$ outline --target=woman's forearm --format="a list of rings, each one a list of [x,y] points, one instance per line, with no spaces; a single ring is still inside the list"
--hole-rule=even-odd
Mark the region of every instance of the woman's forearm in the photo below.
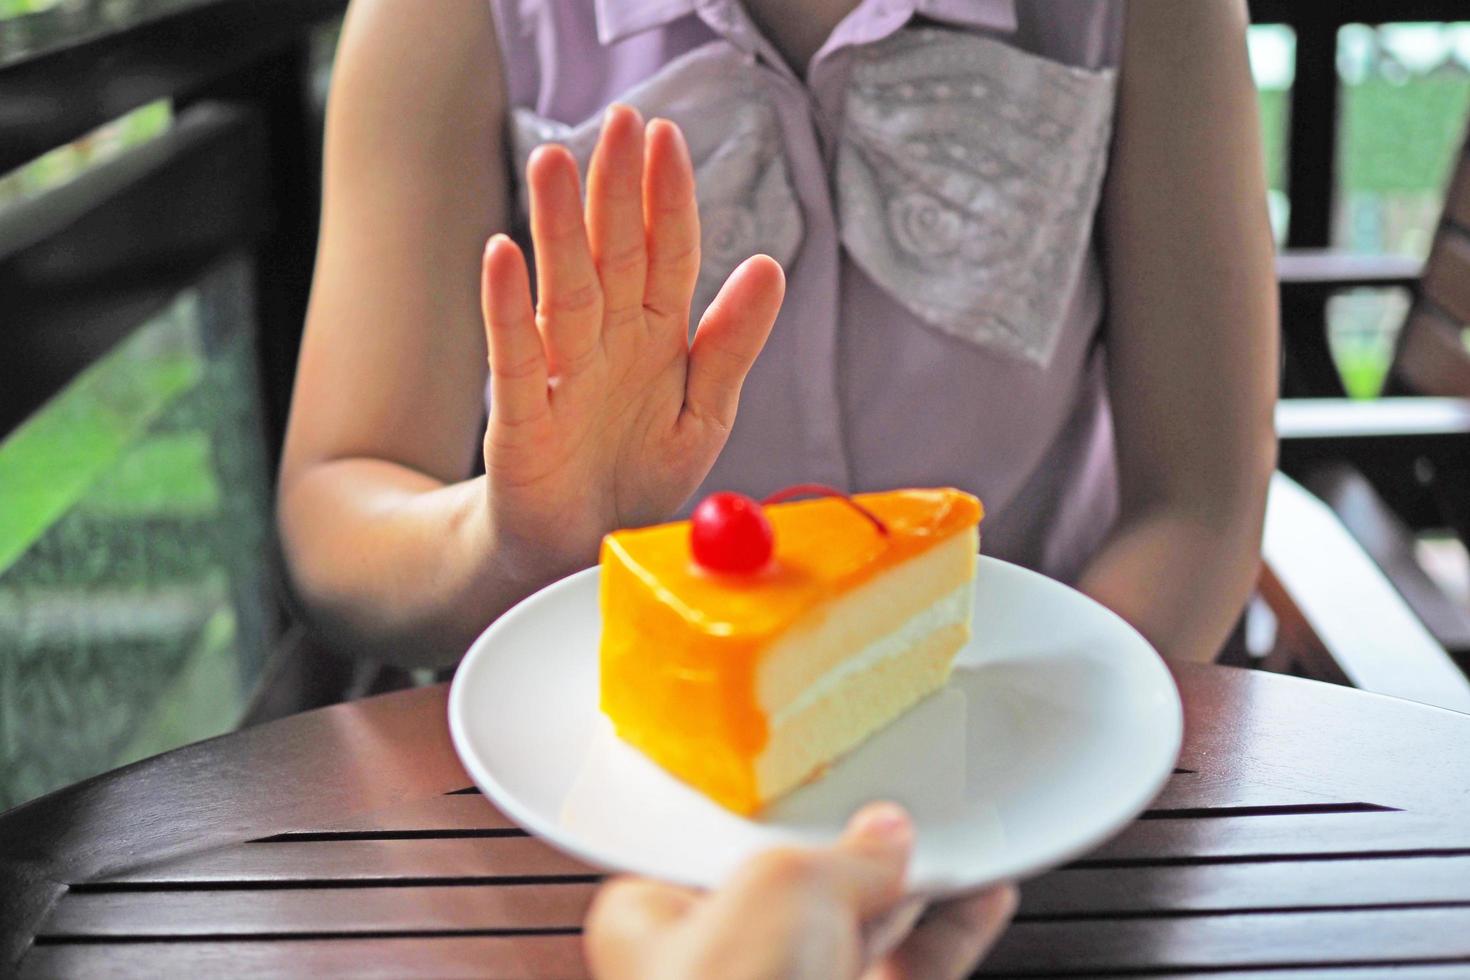
[[[1258,575],[1263,508],[1258,500],[1242,500],[1236,509],[1216,508],[1213,513],[1191,514],[1186,508],[1162,506],[1123,517],[1085,571],[1078,588],[1122,616],[1169,659],[1203,662],[1215,657],[1244,608]]]
[[[404,666],[445,666],[453,663],[487,624],[524,596],[572,569],[548,568],[525,556],[513,556],[498,541],[488,513],[484,477],[448,484],[387,461],[361,458],[324,462],[302,469],[280,494],[280,527],[294,588],[313,624],[343,649]]]
[[[1202,0],[1184,5],[1165,0],[1129,0],[1125,16],[1113,153],[1103,194],[1102,241],[1109,302],[1105,339],[1121,505],[1118,525],[1083,576],[1082,588],[1127,618],[1167,656],[1198,661],[1215,655],[1242,610],[1256,578],[1267,488],[1275,462],[1274,411],[1278,361],[1276,294],[1258,109],[1246,44],[1248,13],[1244,0]]]

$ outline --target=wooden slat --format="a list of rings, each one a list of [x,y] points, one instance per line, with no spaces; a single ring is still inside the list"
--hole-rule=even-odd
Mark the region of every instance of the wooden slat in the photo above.
[[[1393,438],[1428,436],[1463,436],[1470,432],[1470,402],[1460,398],[1434,398],[1407,397],[1357,401],[1333,398],[1319,399],[1285,399],[1278,403],[1275,416],[1278,433],[1283,441],[1294,440]]]
[[[1470,323],[1470,234],[1454,230],[1443,230],[1436,238],[1425,266],[1422,286],[1425,295],[1460,323]]]
[[[1417,281],[1423,265],[1422,261],[1408,257],[1388,255],[1367,255],[1322,249],[1289,249],[1280,253],[1276,260],[1277,275],[1282,287],[1307,287],[1330,288],[1410,286]]]
[[[1446,196],[1445,207],[1446,218],[1470,234],[1470,141],[1462,146],[1454,177]]]
[[[162,757],[103,779],[82,795],[68,791],[0,819],[0,872],[34,866],[81,886],[63,898],[26,968],[35,975],[431,974],[537,975],[516,958],[551,938],[569,958],[539,963],[541,976],[575,976],[581,968],[575,936],[445,937],[307,939],[357,929],[418,931],[437,921],[445,930],[523,928],[526,922],[576,917],[576,894],[591,895],[590,882],[534,884],[569,904],[524,912],[513,902],[455,896],[514,892],[518,885],[440,887],[437,876],[456,882],[587,870],[526,837],[301,841],[238,845],[231,841],[286,832],[403,835],[424,817],[444,834],[473,831],[472,796],[440,806],[441,794],[468,782],[440,733],[443,691],[401,694],[312,713]],[[1107,867],[1073,867],[1078,895],[1108,902],[1179,902],[1168,915],[1135,908],[1101,921],[1047,896],[1045,881],[1031,886],[1017,936],[1069,943],[1079,971],[1173,970],[1273,964],[1306,948],[1325,960],[1340,948],[1327,920],[1339,920],[1358,947],[1374,942],[1376,963],[1424,956],[1403,934],[1466,935],[1461,909],[1430,904],[1413,909],[1234,914],[1222,911],[1274,874],[1318,882],[1324,899],[1373,897],[1375,904],[1454,902],[1470,849],[1470,756],[1454,750],[1467,739],[1465,715],[1254,671],[1175,666],[1186,708],[1186,738],[1174,799],[1185,809],[1217,809],[1210,819],[1152,819],[1139,822],[1101,852]],[[1218,806],[1312,806],[1277,793],[1291,789],[1335,802],[1401,807],[1405,812],[1218,816]],[[205,929],[268,929],[285,907],[330,931],[284,941],[214,941]],[[197,938],[112,943],[102,934],[61,941],[57,929],[132,932],[150,927],[148,908],[159,912],[157,929],[198,928]],[[43,864],[35,858],[41,828],[70,853],[87,858]],[[1094,963],[1093,930],[1129,947],[1112,966]],[[1027,957],[1037,973],[1057,974],[1062,953]],[[1446,870],[1410,877],[1418,862],[1447,861]],[[1306,889],[1282,878],[1276,902]],[[1315,858],[1268,867],[1272,853]],[[1201,960],[1223,944],[1235,954]],[[111,872],[118,884],[85,884]],[[458,828],[448,827],[450,809],[464,816]],[[313,888],[344,874],[340,888]],[[206,804],[217,827],[197,815]],[[188,847],[194,855],[161,863]],[[1449,856],[1410,859],[1424,850]]]
[[[1272,478],[1262,547],[1268,573],[1262,576],[1261,590],[1293,644],[1316,663],[1320,677],[1345,680],[1357,688],[1459,711],[1470,711],[1470,683],[1360,545],[1354,541],[1330,508],[1279,472]]]
[[[1201,972],[1173,972],[1148,974],[1158,980],[1376,980],[1383,975],[1396,980],[1465,980],[1467,973],[1465,964],[1441,964],[1395,965],[1390,968],[1380,967],[1313,968],[1289,970],[1255,970],[1251,969]],[[1121,977],[1137,976],[1137,974],[1091,974],[1092,980],[1114,980]]]
[[[1417,395],[1470,399],[1470,353],[1462,336],[1461,327],[1430,308],[1420,307],[1410,316],[1399,339],[1393,370],[1398,379]]]
[[[1387,858],[1364,860],[1293,861],[1056,871],[1023,885],[1019,913],[1022,917],[1263,909],[1282,909],[1461,902],[1470,905],[1470,855],[1451,857]]]
[[[252,843],[217,849],[103,878],[93,884],[144,886],[189,886],[237,884],[417,880],[447,879],[454,880],[578,876],[588,876],[597,873],[531,836],[476,839],[415,839],[269,843]]]
[[[246,937],[264,935],[434,932],[439,931],[514,931],[580,928],[595,891],[594,884],[563,884],[322,888],[100,892],[69,893],[56,907],[40,935],[51,939],[85,937]]]
[[[324,820],[341,819],[352,812],[381,810],[402,801],[445,793],[470,782],[453,750],[444,720],[447,686],[440,685],[294,715],[283,720],[192,745],[87,780],[0,815],[0,976],[11,971],[39,923],[30,890],[44,896],[48,882],[85,883],[111,873]],[[28,885],[27,874],[37,875],[39,887]]]
[[[1057,975],[1088,972],[1312,965],[1383,964],[1429,960],[1460,960],[1470,966],[1470,907],[1428,909],[1223,915],[1159,918],[1015,923],[982,966],[979,974]]]
[[[1357,467],[1345,462],[1323,464],[1312,473],[1303,486],[1327,504],[1355,540],[1373,560],[1436,640],[1453,656],[1460,651],[1470,651],[1470,607],[1445,591],[1443,585],[1432,578],[1420,563],[1415,533],[1405,520],[1389,506],[1367,477]]]
[[[1342,801],[1355,800],[1463,821],[1470,808],[1470,753],[1450,751],[1446,747],[1470,744],[1470,719],[1465,714],[1437,709],[1399,699],[1374,696],[1346,688],[1254,670],[1171,664],[1184,704],[1185,734],[1179,766],[1201,772],[1227,772],[1241,779],[1292,785]]]
[[[520,829],[480,794],[450,794],[430,797],[383,810],[353,815],[345,819],[303,825],[285,833],[283,837],[346,835],[360,836],[417,834],[423,836],[506,832]]]
[[[1213,819],[1166,819],[1137,821],[1077,864],[1084,867],[1100,862],[1158,862],[1205,859],[1257,859],[1416,852],[1470,852],[1470,820],[1430,817],[1403,812],[1385,812],[1229,817]]]
[[[500,980],[574,980],[588,975],[581,954],[581,938],[575,935],[556,936],[405,938],[364,940],[318,940],[235,942],[90,943],[36,946],[22,962],[21,976],[39,978],[98,976],[117,977],[219,977],[248,978],[321,976],[367,978],[496,978]]]
[[[1231,773],[1192,772],[1174,774],[1148,809],[1153,812],[1168,810],[1212,810],[1240,808],[1306,806],[1345,802],[1325,795],[1290,786],[1269,783]]]

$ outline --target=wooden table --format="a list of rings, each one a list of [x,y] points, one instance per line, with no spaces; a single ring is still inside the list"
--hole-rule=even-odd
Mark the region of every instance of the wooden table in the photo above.
[[[521,832],[472,790],[448,742],[442,685],[324,709],[186,748],[72,787],[0,816],[0,974],[38,975],[276,975],[571,977],[584,975],[577,931],[598,879],[589,869]],[[1186,704],[1187,733],[1179,769],[1147,815],[1089,857],[1025,885],[1018,920],[983,969],[984,974],[1187,974],[1206,970],[1229,977],[1361,978],[1383,974],[1415,980],[1470,976],[1470,716],[1307,681],[1221,667],[1180,667],[1176,672]]]

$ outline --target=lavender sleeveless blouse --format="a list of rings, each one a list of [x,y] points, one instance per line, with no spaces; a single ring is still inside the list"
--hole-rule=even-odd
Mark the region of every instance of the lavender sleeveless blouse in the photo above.
[[[493,0],[512,108],[508,134],[517,173],[539,142],[561,141],[586,165],[606,104],[620,100],[679,123],[687,136],[698,182],[703,254],[693,322],[737,263],[759,250],[776,257],[788,272],[788,294],[770,339],[748,378],[731,437],[701,491],[732,488],[758,497],[792,483],[819,482],[854,491],[949,484],[978,494],[986,504],[984,551],[1067,581],[1075,579],[1114,518],[1117,494],[1100,327],[1104,299],[1094,223],[1114,112],[1115,68],[1121,45],[1121,0],[865,0],[837,26],[803,75],[793,73],[736,0]]]

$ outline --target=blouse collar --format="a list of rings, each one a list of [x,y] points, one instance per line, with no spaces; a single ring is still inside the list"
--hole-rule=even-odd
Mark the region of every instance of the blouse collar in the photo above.
[[[698,13],[713,26],[743,22],[744,17],[738,0],[594,0],[598,39],[605,45],[660,27],[689,14]],[[1011,34],[1016,28],[1015,0],[863,0],[844,22],[878,17],[890,21],[897,15],[920,15],[957,26]]]

